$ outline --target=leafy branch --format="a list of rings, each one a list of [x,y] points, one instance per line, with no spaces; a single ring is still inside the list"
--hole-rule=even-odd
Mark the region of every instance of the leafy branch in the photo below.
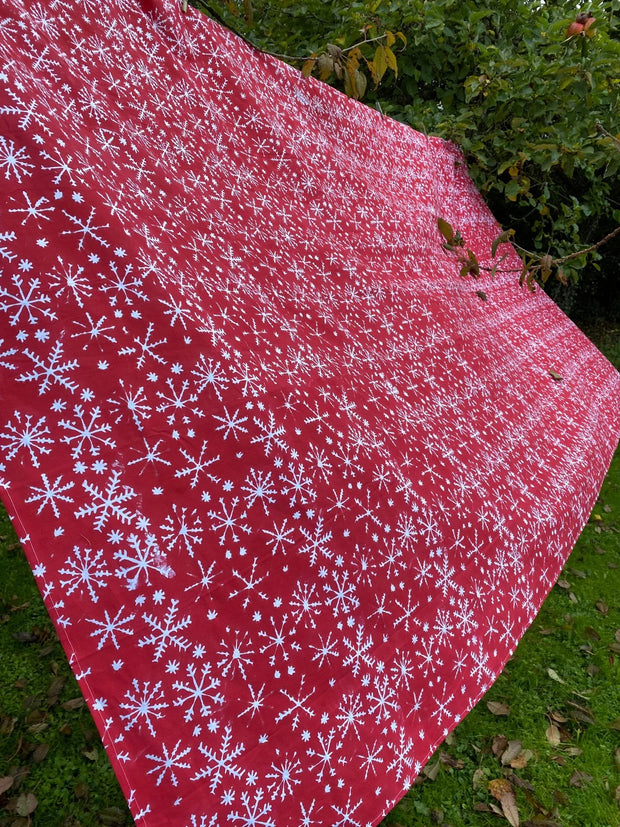
[[[506,253],[491,267],[480,264],[474,252],[465,246],[465,242],[459,231],[454,231],[449,222],[438,216],[438,227],[445,241],[442,245],[443,249],[456,254],[461,267],[460,272],[461,277],[471,276],[478,279],[482,272],[489,272],[492,278],[498,273],[520,273],[519,284],[525,284],[533,292],[538,281],[545,284],[553,273],[561,283],[566,284],[566,279],[561,268],[562,265],[577,258],[594,252],[620,234],[620,225],[597,242],[582,250],[575,251],[565,256],[554,257],[549,254],[538,256],[513,242],[513,245],[521,257],[523,265],[519,268],[499,268],[506,257]],[[512,240],[515,232],[512,228],[502,232],[492,243],[491,257],[495,258],[499,246]]]

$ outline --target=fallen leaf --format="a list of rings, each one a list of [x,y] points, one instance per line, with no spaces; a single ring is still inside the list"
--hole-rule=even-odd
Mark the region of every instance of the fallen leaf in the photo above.
[[[574,787],[578,788],[582,788],[585,784],[589,783],[593,780],[592,776],[585,772],[579,771],[575,771],[569,780],[569,784]]]
[[[519,740],[512,740],[508,742],[506,750],[502,754],[500,758],[502,765],[506,766],[519,755],[522,750],[522,742]]]
[[[495,756],[499,758],[504,751],[507,747],[508,743],[508,739],[503,735],[498,735],[493,738],[492,747],[492,751]]]
[[[474,772],[472,778],[472,785],[474,790],[478,790],[484,786],[486,781],[486,774],[483,768],[477,768]]]
[[[579,602],[577,596],[571,591],[570,590],[568,596],[570,601],[575,604]]]
[[[551,628],[543,628],[538,630],[538,633],[542,635],[549,635],[553,633],[553,629]]]
[[[69,711],[75,710],[80,708],[85,705],[85,701],[83,697],[79,697],[68,700],[61,705],[63,709]]]
[[[32,754],[32,759],[34,763],[40,763],[44,760],[48,753],[50,748],[49,744],[44,743],[37,745]]]
[[[615,640],[620,643],[620,629],[617,629],[615,633]]]
[[[442,752],[439,758],[440,762],[452,768],[456,769],[460,769],[464,768],[465,764],[463,760],[455,758],[447,753]]]
[[[534,754],[531,750],[526,749],[520,752],[516,758],[510,762],[510,766],[515,769],[524,769],[532,758]]]
[[[425,777],[432,781],[436,780],[439,770],[441,762],[437,761],[433,764],[428,764],[423,768],[422,772]]]
[[[22,793],[18,798],[16,804],[16,813],[20,816],[26,817],[27,816],[34,812],[38,805],[38,801],[36,797],[33,793]]]
[[[617,803],[620,803],[620,785],[616,788],[614,798]]]
[[[486,301],[487,301],[487,296],[485,292],[481,290],[477,290],[476,293],[476,294],[481,300]]]
[[[571,589],[571,584],[565,579],[561,579],[557,581],[557,585],[561,588],[567,590]]]
[[[549,667],[546,669],[548,676],[552,679],[561,684],[565,684],[566,683],[558,674],[555,670]]]
[[[620,770],[620,747],[615,749],[614,755],[614,759],[617,769]]]
[[[612,510],[611,506],[610,506],[607,504],[606,503],[603,507],[603,511],[606,513],[610,513]]]
[[[592,627],[586,626],[583,631],[585,636],[594,641],[600,641],[601,637],[597,630]]]
[[[492,714],[499,716],[508,716],[510,713],[510,707],[504,703],[493,701],[487,701],[487,707]]]
[[[13,776],[5,776],[0,778],[0,795],[10,788],[13,784],[14,780]]]
[[[610,728],[615,730],[620,731],[620,718],[617,718],[610,724]]]
[[[481,802],[476,802],[473,806],[474,811],[481,812],[492,812],[492,811],[488,804]]]
[[[553,795],[555,801],[565,806],[569,806],[570,801],[567,795],[562,791],[554,790]]]
[[[564,723],[568,722],[568,718],[567,718],[560,713],[556,711],[551,711],[550,716],[553,720],[554,721],[558,723]]]
[[[598,611],[603,615],[607,615],[609,611],[609,607],[608,606],[604,601],[600,600],[596,602],[595,606]]]
[[[590,677],[594,677],[600,672],[600,668],[594,664],[589,664],[587,668],[586,667],[586,672]]]
[[[519,827],[519,815],[513,787],[507,779],[494,779],[489,782],[489,791],[491,795],[499,801],[503,813],[509,823],[513,827]]]
[[[586,579],[587,575],[584,571],[577,569],[572,568],[570,571],[573,575],[581,579]]]
[[[559,382],[563,381],[563,377],[559,374],[553,369],[549,367],[549,373],[554,380]]]
[[[576,747],[570,747],[566,749],[566,752],[569,756],[574,757],[582,754],[582,750],[580,748]]]
[[[559,728],[554,724],[550,724],[545,733],[547,740],[554,746],[559,745],[561,741],[560,732]]]

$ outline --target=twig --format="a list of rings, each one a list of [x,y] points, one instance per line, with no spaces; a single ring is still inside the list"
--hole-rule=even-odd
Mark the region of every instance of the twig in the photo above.
[[[620,150],[620,140],[613,135],[604,128],[601,123],[597,121],[596,126],[597,131],[604,135],[606,137],[610,138],[616,147],[616,148]]]
[[[304,62],[309,59],[312,57],[307,55],[303,56],[295,56],[285,55],[268,51],[259,47],[257,47],[262,52],[269,55],[283,60],[299,62]],[[365,39],[346,48],[340,51],[344,54],[354,49],[359,46],[381,40],[385,39],[386,35],[385,34],[373,38]]]

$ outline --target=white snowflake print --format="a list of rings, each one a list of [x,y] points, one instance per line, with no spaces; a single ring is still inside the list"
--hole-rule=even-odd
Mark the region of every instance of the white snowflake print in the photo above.
[[[72,555],[66,558],[64,568],[59,569],[59,573],[66,579],[61,579],[61,584],[67,595],[71,595],[76,590],[82,591],[87,590],[91,600],[96,603],[99,599],[98,590],[103,589],[112,573],[106,566],[103,550],[93,551],[92,549],[75,546]]]
[[[46,424],[46,416],[41,417],[35,422],[30,414],[23,415],[17,410],[14,415],[14,421],[9,421],[5,427],[4,432],[0,433],[0,439],[5,440],[0,446],[7,451],[6,459],[13,459],[21,449],[29,453],[29,460],[35,468],[39,468],[41,455],[49,454],[54,441],[49,435],[50,431]]]
[[[125,547],[114,553],[114,558],[122,563],[114,574],[124,579],[127,587],[131,591],[135,590],[142,585],[151,585],[151,575],[156,573],[170,578],[173,573],[158,545],[156,537],[152,534],[147,534],[142,537],[132,532],[123,542]]]
[[[160,527],[168,548],[172,550],[182,544],[190,557],[194,557],[194,546],[200,542],[203,532],[202,523],[197,509],[193,509],[188,514],[188,509],[179,506],[175,503],[173,507],[173,513],[168,515]]]
[[[34,165],[23,147],[17,148],[13,140],[8,140],[3,136],[0,135],[0,171],[4,171],[4,177],[8,180],[13,177],[20,183],[23,177],[31,176]]]
[[[94,526],[97,530],[101,531],[112,517],[124,524],[134,521],[135,514],[123,504],[137,497],[135,490],[129,486],[120,484],[121,472],[114,470],[105,489],[85,481],[83,483],[83,488],[90,497],[90,502],[75,512],[75,517],[95,516]]]
[[[72,480],[66,483],[62,484],[62,475],[58,476],[54,482],[50,482],[47,474],[43,473],[41,477],[43,483],[43,487],[31,486],[32,495],[25,502],[41,502],[36,514],[40,514],[47,505],[51,508],[56,518],[60,516],[59,504],[64,502],[69,503],[74,502],[73,497],[69,496],[66,492],[72,489],[75,483]]]
[[[120,715],[121,720],[125,721],[125,730],[131,730],[135,725],[139,728],[144,724],[152,736],[156,737],[156,730],[153,722],[164,717],[164,711],[169,706],[165,699],[165,692],[161,689],[163,682],[159,681],[152,686],[149,681],[140,682],[135,677],[132,681],[133,689],[125,691],[124,700],[118,706],[127,712]]]
[[[191,752],[191,746],[181,750],[181,741],[179,740],[171,750],[164,744],[162,744],[162,755],[146,754],[147,759],[154,762],[155,766],[147,771],[148,774],[157,774],[156,784],[159,786],[165,778],[175,787],[178,785],[177,772],[180,770],[186,770],[190,769],[190,763],[182,760]]]
[[[191,616],[176,617],[179,610],[179,601],[173,598],[164,616],[160,617],[155,614],[143,614],[143,619],[152,630],[151,634],[140,639],[138,643],[140,647],[153,646],[153,659],[157,663],[170,647],[183,651],[187,650],[190,646],[190,640],[180,632],[191,626]]]
[[[48,306],[51,301],[50,296],[40,291],[41,285],[41,279],[33,278],[26,282],[20,275],[13,275],[12,280],[12,288],[0,287],[0,310],[10,314],[9,324],[13,326],[25,321],[31,325],[40,323],[44,319],[54,319],[54,313]]]
[[[193,663],[189,663],[186,670],[187,676],[183,681],[179,680],[173,683],[173,688],[179,693],[174,701],[174,705],[185,708],[184,719],[187,723],[193,719],[196,713],[203,718],[212,714],[216,705],[221,705],[225,702],[225,698],[221,691],[217,691],[221,684],[219,678],[213,675],[211,664],[207,663],[198,666]]]
[[[119,639],[121,635],[132,636],[134,632],[130,624],[136,619],[134,614],[124,614],[125,607],[121,606],[114,617],[111,617],[108,610],[104,608],[103,619],[93,618],[86,618],[87,622],[93,624],[96,628],[90,633],[91,637],[98,638],[97,649],[103,649],[110,642],[116,650],[120,649],[120,644]]]
[[[239,779],[243,776],[245,771],[235,760],[244,753],[245,748],[243,743],[233,744],[232,727],[226,726],[219,746],[214,748],[207,744],[199,743],[198,749],[203,756],[206,762],[193,778],[197,780],[209,777],[209,789],[213,794],[226,777],[230,776],[235,779]]]
[[[59,340],[54,345],[46,360],[27,348],[24,353],[33,363],[34,367],[30,372],[21,374],[18,378],[18,382],[37,382],[39,395],[45,394],[52,387],[58,386],[74,393],[78,388],[78,383],[69,378],[69,374],[78,366],[78,360],[62,361],[63,355],[63,345]]]

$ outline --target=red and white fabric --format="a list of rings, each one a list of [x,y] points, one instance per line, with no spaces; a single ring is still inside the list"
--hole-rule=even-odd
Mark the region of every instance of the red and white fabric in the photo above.
[[[447,219],[486,266],[497,228],[453,146],[425,137],[252,48],[198,13],[169,0],[0,0],[0,479],[6,504],[139,827],[375,825],[406,790],[433,750],[490,686],[543,601],[590,512],[618,438],[620,379],[616,371],[544,294],[520,289],[515,273],[460,279],[456,256],[443,250],[436,217]]]

